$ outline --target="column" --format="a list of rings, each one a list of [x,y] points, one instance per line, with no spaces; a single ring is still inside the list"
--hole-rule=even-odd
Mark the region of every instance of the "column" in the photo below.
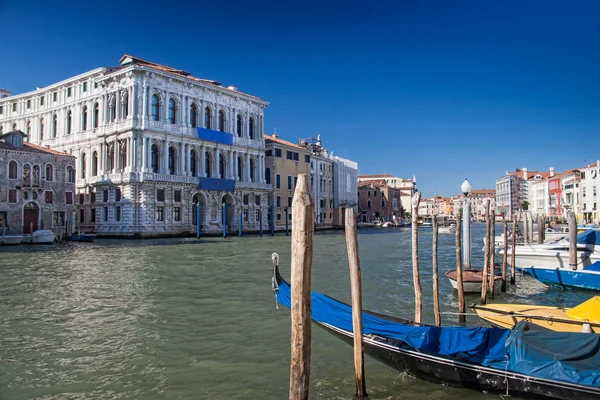
[[[165,89],[163,92],[164,93],[163,100],[163,110],[161,113],[161,120],[163,123],[167,123],[168,119],[168,112],[169,94]]]
[[[229,170],[228,179],[234,179],[234,156],[234,152],[231,150],[228,151],[229,163],[228,161],[229,166]]]
[[[169,143],[167,140],[163,140],[163,164],[162,173],[166,174],[168,173],[169,157]]]
[[[215,101],[214,105],[213,122],[213,130],[219,130],[219,124],[218,126],[219,116],[219,108],[217,103]]]
[[[121,145],[117,138],[115,137],[113,149],[113,169],[112,173],[116,173],[121,169],[124,167],[120,164],[120,159]]]
[[[215,153],[215,157],[214,161],[215,167],[214,169],[216,173],[215,175],[221,179],[222,179],[225,177],[220,175],[220,167],[219,169],[220,161],[221,150],[218,148],[217,148]]]
[[[200,157],[199,176],[207,177],[206,176],[205,166],[206,162],[205,160],[206,154],[206,150],[204,145],[202,145],[201,153]]]
[[[191,176],[191,166],[190,162],[191,158],[191,144],[186,144],[186,159],[185,163],[186,167],[185,174],[187,176]]]
[[[144,79],[143,87],[143,91],[142,98],[143,96],[142,103],[142,115],[141,113],[142,121],[142,129],[144,129],[146,125],[146,121],[148,116],[148,95],[147,97],[148,88],[146,84],[146,80]]]
[[[185,167],[185,146],[187,146],[183,143],[181,143],[180,148],[180,166],[179,175],[186,176],[187,174]]]
[[[152,172],[152,147],[153,143],[151,138],[147,138],[146,155],[145,153],[146,161],[147,172]]]
[[[106,148],[106,142],[105,144],[104,142],[100,144],[101,148],[100,150],[99,171],[100,172],[99,175],[104,175],[105,173],[105,162],[106,156],[105,158]]]
[[[246,156],[246,166],[245,170],[246,170],[245,176],[245,180],[246,182],[250,182],[250,155],[247,151]]]
[[[116,90],[115,107],[115,119],[116,121],[120,120],[122,116],[121,109],[121,90],[119,89]]]
[[[204,100],[201,100],[200,105],[199,117],[200,119],[198,126],[204,128],[206,128],[205,123],[205,105]]]
[[[233,152],[234,162],[234,180],[238,181],[238,177],[237,173],[238,169],[238,152],[236,151],[237,152]]]

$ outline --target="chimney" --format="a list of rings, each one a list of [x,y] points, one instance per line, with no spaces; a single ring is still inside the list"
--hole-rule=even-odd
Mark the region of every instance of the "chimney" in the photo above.
[[[522,168],[523,175],[523,179],[526,180],[527,180],[527,168],[525,167]]]
[[[550,173],[550,177],[553,177],[554,175],[554,168],[552,167],[549,168]]]

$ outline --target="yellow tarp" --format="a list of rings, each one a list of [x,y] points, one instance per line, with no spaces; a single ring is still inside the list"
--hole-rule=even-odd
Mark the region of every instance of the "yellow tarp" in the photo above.
[[[576,320],[592,322],[596,323],[600,323],[600,296],[596,296],[583,303],[573,308],[569,309],[565,314]]]

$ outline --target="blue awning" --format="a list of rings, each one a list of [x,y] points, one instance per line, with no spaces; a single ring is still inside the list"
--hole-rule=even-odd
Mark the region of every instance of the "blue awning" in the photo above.
[[[217,191],[234,192],[235,190],[235,180],[226,179],[210,178],[200,177],[198,186],[200,190]]]
[[[229,133],[208,129],[198,127],[197,129],[198,137],[204,140],[227,145],[233,145],[233,135]]]

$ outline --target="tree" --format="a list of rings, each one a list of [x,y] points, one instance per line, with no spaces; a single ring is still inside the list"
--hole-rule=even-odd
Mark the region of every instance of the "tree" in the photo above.
[[[521,205],[522,210],[527,211],[530,203],[526,200],[522,202]]]

